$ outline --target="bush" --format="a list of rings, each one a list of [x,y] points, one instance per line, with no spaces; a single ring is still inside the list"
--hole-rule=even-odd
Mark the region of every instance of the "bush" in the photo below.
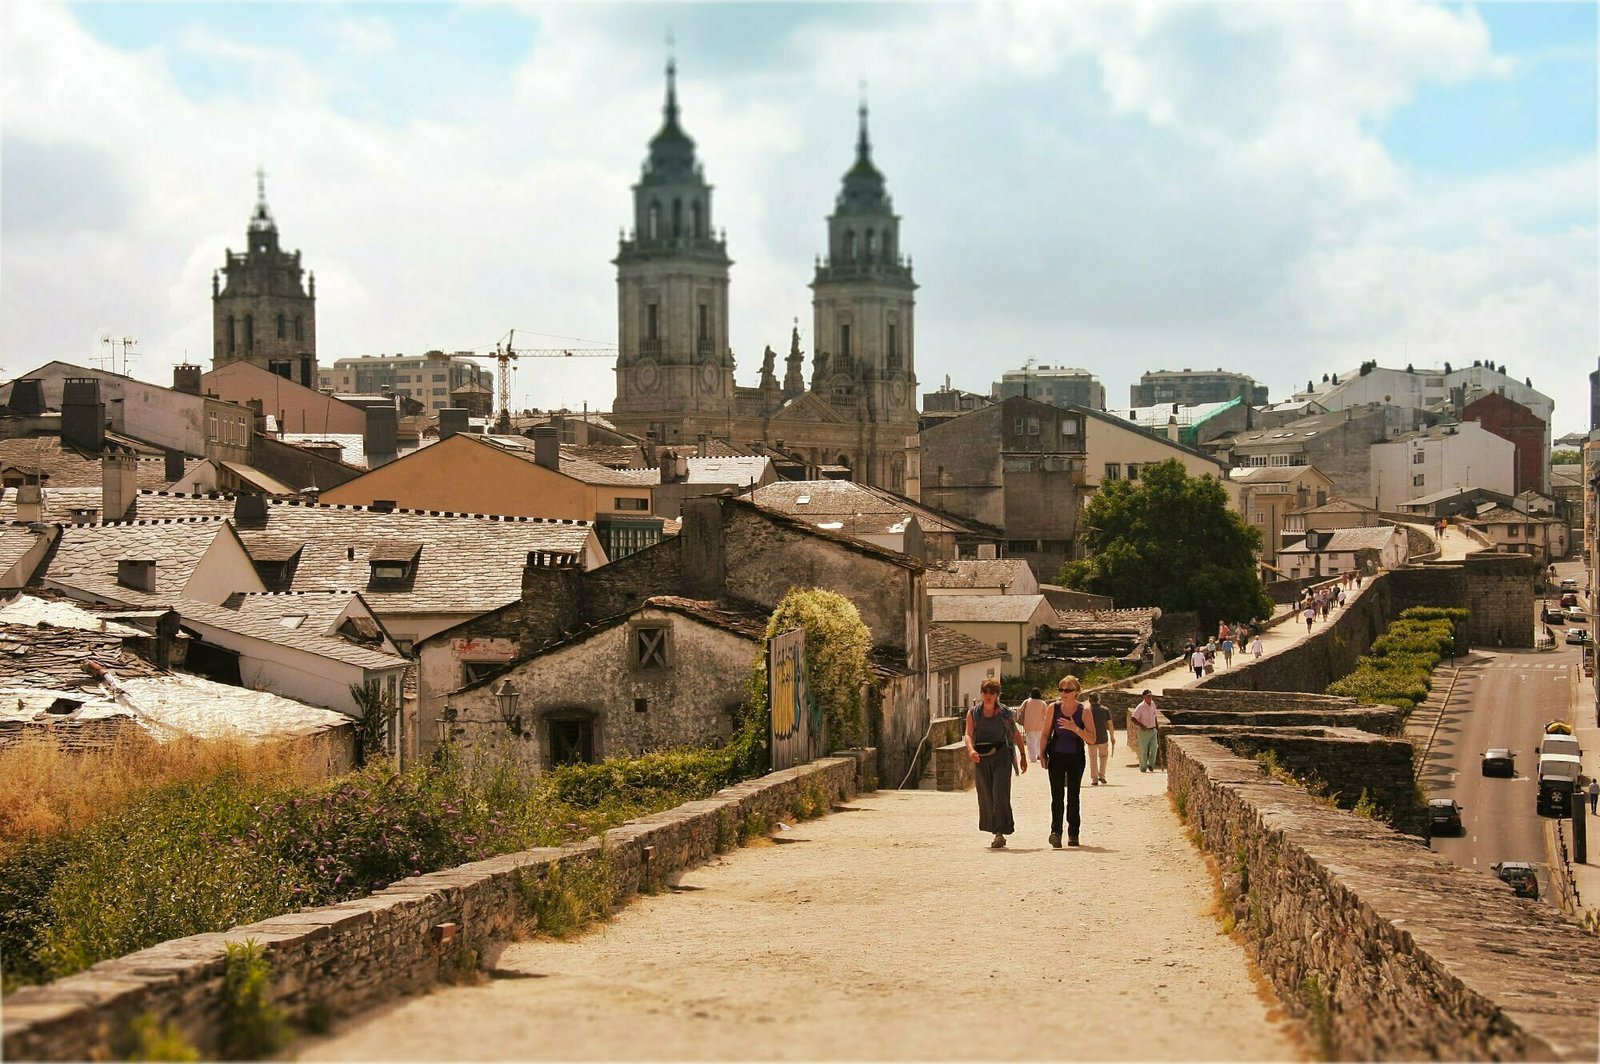
[[[221,1029],[223,1057],[232,1060],[259,1060],[270,1056],[287,1043],[290,1035],[281,1010],[273,1000],[270,962],[266,959],[263,947],[253,939],[240,943],[231,943],[226,946],[223,1005]]]
[[[1355,698],[1365,704],[1390,704],[1407,711],[1426,698],[1431,687],[1432,672],[1444,655],[1450,653],[1455,644],[1454,634],[1456,623],[1465,621],[1466,611],[1418,607],[1404,611],[1374,643],[1371,654],[1362,657],[1353,671],[1326,687],[1328,694]],[[1432,616],[1419,614],[1447,614],[1451,616]]]

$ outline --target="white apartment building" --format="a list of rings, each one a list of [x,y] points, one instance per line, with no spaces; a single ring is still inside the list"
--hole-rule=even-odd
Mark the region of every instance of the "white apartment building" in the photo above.
[[[369,355],[335,360],[332,366],[319,370],[319,387],[339,395],[365,395],[394,394],[407,396],[424,405],[430,414],[455,405],[451,400],[451,392],[474,385],[494,390],[493,372],[473,360],[469,351],[444,356],[437,352],[432,355]]]
[[[1515,444],[1485,430],[1475,422],[1449,424],[1407,433],[1387,441],[1375,443],[1370,447],[1371,479],[1375,509],[1392,513],[1409,500],[1457,487],[1480,487],[1510,495],[1514,493]]]

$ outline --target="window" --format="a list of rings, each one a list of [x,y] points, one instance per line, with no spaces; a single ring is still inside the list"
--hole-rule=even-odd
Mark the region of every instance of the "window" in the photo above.
[[[1027,418],[1027,435],[1038,435],[1040,430],[1039,418],[1031,416]]]
[[[644,511],[648,509],[649,501],[644,498],[615,497],[613,509],[620,511]]]
[[[594,761],[593,726],[591,721],[585,718],[553,717],[548,720],[548,760],[551,767],[569,764],[589,763]]]
[[[856,259],[856,233],[852,230],[847,230],[845,236],[845,258],[846,262],[853,263]]]
[[[703,303],[698,306],[698,338],[703,343],[710,341],[710,330],[709,307]]]
[[[1079,434],[1079,425],[1077,420],[1073,419],[1069,419],[1062,422],[1062,436],[1075,436]]]
[[[396,638],[394,641],[395,647],[402,656],[410,657],[413,653],[415,644],[413,640]]]
[[[876,248],[876,235],[874,230],[869,229],[865,233],[864,243],[865,257],[866,261],[871,262],[874,256]]]
[[[700,201],[696,200],[691,203],[692,235],[697,238],[704,237],[705,230],[702,206]]]
[[[253,352],[253,315],[247,314],[244,317],[244,345],[246,352]]]
[[[1105,474],[1104,479],[1109,482],[1121,479],[1121,463],[1107,463],[1105,467]]]
[[[1021,417],[1015,418],[1014,427],[1014,434],[1019,436],[1024,434],[1025,430],[1025,419]]]
[[[648,699],[641,697],[636,697],[633,701],[634,711],[637,713],[644,713],[648,711]]]
[[[218,423],[218,415],[214,412],[209,412],[207,416],[208,420],[207,439],[213,441],[219,441]]]
[[[887,326],[887,353],[891,361],[898,360],[899,352],[897,342],[897,326],[892,323]]]
[[[840,356],[848,359],[851,355],[851,342],[850,330],[851,328],[849,324],[842,324],[839,326],[840,344]]]
[[[505,661],[464,661],[461,663],[462,669],[462,685],[477,683],[505,665]]]
[[[1127,478],[1130,480],[1137,480],[1140,468],[1140,465],[1136,463],[1129,463],[1127,467]]]
[[[655,342],[658,338],[658,306],[654,302],[646,305],[646,339]]]
[[[1003,660],[1010,660],[1010,656],[1007,642],[1003,641],[997,641],[996,646]]]
[[[402,583],[406,578],[409,566],[405,563],[394,561],[376,561],[371,563],[371,580],[374,585]]]
[[[1413,453],[1413,464],[1421,464],[1426,460],[1425,452],[1419,449]]]
[[[447,381],[447,373],[439,372],[434,373],[432,378],[434,382],[442,383]]]
[[[287,319],[285,314],[279,313],[277,316],[277,339],[287,339]]]
[[[1426,478],[1424,474],[1418,474],[1413,477],[1413,487],[1419,487],[1424,485]]]
[[[294,320],[294,339],[301,342],[304,338],[303,331],[303,318],[297,315]]]
[[[1254,523],[1258,525],[1265,525],[1266,521],[1266,514],[1261,511],[1256,511],[1254,517]]]
[[[1507,525],[1507,534],[1509,538],[1513,538],[1517,537],[1519,531],[1518,526],[1512,525]]]
[[[677,237],[682,235],[682,224],[683,220],[682,201],[675,198],[672,205],[672,236]]]
[[[654,240],[658,238],[659,234],[660,206],[658,202],[652,202],[648,208],[646,232],[647,239]]]
[[[634,667],[641,669],[663,669],[669,666],[668,637],[669,628],[662,626],[639,626],[632,629],[632,653]]]
[[[229,354],[234,354],[236,350],[236,323],[234,315],[229,315],[227,319],[227,350]]]

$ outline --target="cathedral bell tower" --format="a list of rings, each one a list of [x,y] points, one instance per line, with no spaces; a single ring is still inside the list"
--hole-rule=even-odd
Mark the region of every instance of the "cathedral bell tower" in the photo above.
[[[258,199],[247,229],[246,252],[236,254],[228,248],[221,274],[213,273],[213,369],[238,361],[246,361],[310,388],[317,388],[314,273],[309,278],[309,287],[303,286],[300,250],[289,253],[280,249],[277,227],[267,207],[264,191],[265,172],[257,170]]]
[[[612,418],[619,428],[640,434],[655,430],[661,443],[678,443],[686,429],[684,418],[728,417],[734,406],[733,360],[728,341],[728,290],[730,262],[723,237],[715,235],[712,222],[712,191],[696,158],[694,141],[680,128],[674,62],[669,60],[662,127],[651,141],[639,182],[634,185],[633,228],[621,237],[616,259],[618,292],[618,336],[617,389]]]
[[[885,187],[885,179],[872,162],[865,102],[858,110],[859,128],[855,162],[844,176],[833,214],[828,219],[828,255],[817,263],[813,282],[814,334],[813,392],[836,406],[853,405],[868,423],[913,423],[917,420],[914,359],[914,284],[910,259],[900,254],[899,221]]]

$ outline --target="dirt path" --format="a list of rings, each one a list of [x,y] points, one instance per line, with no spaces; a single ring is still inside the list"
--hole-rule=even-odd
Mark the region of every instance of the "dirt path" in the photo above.
[[[611,922],[574,940],[513,943],[495,962],[499,976],[482,987],[446,988],[372,1012],[301,1048],[301,1059],[799,1060],[1114,1059],[1306,1059],[1304,1043],[1261,993],[1243,952],[1211,918],[1212,882],[1164,796],[1165,774],[1140,774],[1119,743],[1107,787],[1085,787],[1084,847],[1057,851],[1048,848],[1048,784],[1037,769],[1017,782],[1018,833],[1007,850],[990,851],[977,827],[973,792],[885,791],[855,800],[852,809],[779,833],[781,844],[749,847],[685,875],[679,892],[638,899]]]

